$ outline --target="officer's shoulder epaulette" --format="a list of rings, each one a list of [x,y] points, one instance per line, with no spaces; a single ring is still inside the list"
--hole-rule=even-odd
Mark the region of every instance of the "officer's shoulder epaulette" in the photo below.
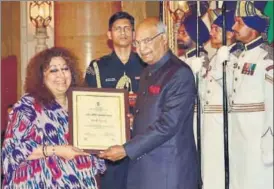
[[[94,67],[94,63],[97,63],[97,65],[100,60],[100,58],[96,58],[98,59],[93,59],[90,63],[86,70],[86,74],[96,75],[95,74]]]
[[[105,55],[101,57],[100,58],[97,62],[98,66],[99,64],[101,68],[103,65],[103,67],[107,66],[110,61],[112,57],[112,54],[107,54],[109,55]]]
[[[97,59],[93,59],[90,63],[90,67],[91,66],[96,62],[98,63],[101,59],[102,58],[95,58]]]
[[[273,47],[267,44],[268,43],[263,43],[260,47],[267,52],[267,55],[263,58],[266,60],[273,60]]]
[[[106,61],[106,60],[110,58],[110,54],[103,56],[99,58],[97,58],[91,61],[90,65],[93,65],[96,61],[97,65],[101,64],[100,65]]]
[[[270,65],[267,67],[266,68],[265,80],[269,82],[273,85],[273,73],[274,65]]]

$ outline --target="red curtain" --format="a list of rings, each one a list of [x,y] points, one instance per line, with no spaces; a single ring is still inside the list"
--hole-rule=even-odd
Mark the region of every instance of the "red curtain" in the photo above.
[[[5,130],[7,123],[7,112],[9,105],[10,105],[14,104],[17,100],[17,61],[16,56],[8,56],[10,57],[3,58],[1,61],[1,131]]]

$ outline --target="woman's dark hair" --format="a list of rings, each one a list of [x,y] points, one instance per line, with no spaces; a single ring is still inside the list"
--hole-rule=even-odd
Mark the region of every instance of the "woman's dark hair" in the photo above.
[[[110,17],[109,22],[109,29],[110,31],[112,27],[114,22],[120,19],[127,19],[129,20],[131,25],[134,31],[134,17],[129,14],[129,13],[121,11],[120,11],[118,12],[117,12]]]
[[[44,50],[35,55],[30,61],[27,67],[27,73],[25,81],[25,92],[33,96],[37,101],[43,105],[48,105],[55,102],[55,98],[51,91],[44,85],[44,71],[48,68],[52,58],[57,57],[62,57],[65,61],[71,72],[72,78],[70,87],[79,86],[82,82],[81,78],[81,74],[78,68],[78,60],[74,54],[67,49],[60,47],[52,47],[52,48]]]

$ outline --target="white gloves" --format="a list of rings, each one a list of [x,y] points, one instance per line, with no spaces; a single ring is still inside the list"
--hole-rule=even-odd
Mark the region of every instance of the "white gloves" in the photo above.
[[[219,61],[216,63],[223,65],[221,64],[225,61],[229,61],[229,53],[230,55],[229,47],[225,46],[223,46],[219,48],[217,52],[216,59],[216,61]]]
[[[217,51],[215,60],[211,63],[211,67],[212,67],[210,75],[216,80],[218,80],[222,78],[223,74],[223,62],[225,61],[229,61],[229,57],[230,53],[229,48],[226,46],[221,46]]]
[[[199,57],[196,57],[191,60],[190,66],[194,74],[198,73],[201,69],[205,61],[205,57],[203,56]]]

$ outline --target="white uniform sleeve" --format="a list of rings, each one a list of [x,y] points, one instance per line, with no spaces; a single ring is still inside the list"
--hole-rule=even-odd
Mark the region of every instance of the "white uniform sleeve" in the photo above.
[[[263,127],[262,135],[261,140],[261,145],[262,159],[265,165],[273,165],[273,61],[269,59],[268,66],[266,66],[265,81],[265,111],[266,115],[265,119],[265,123]]]

